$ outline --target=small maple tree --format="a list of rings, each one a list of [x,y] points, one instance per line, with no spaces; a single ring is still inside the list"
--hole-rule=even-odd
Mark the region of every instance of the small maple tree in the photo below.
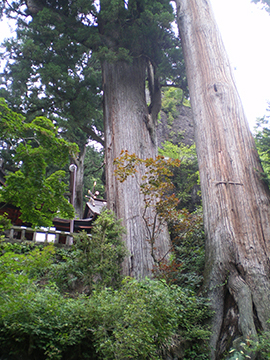
[[[165,280],[169,284],[177,282],[177,275],[182,265],[174,252],[181,242],[201,225],[202,217],[196,213],[189,213],[185,208],[179,209],[179,200],[174,193],[173,176],[173,169],[180,166],[180,160],[159,156],[155,159],[151,158],[143,159],[139,158],[136,154],[129,154],[128,151],[122,151],[119,157],[113,161],[116,166],[115,175],[120,182],[123,182],[130,176],[134,177],[134,181],[137,181],[136,172],[143,172],[142,181],[139,185],[144,202],[144,208],[142,214],[143,219],[146,225],[148,236],[146,240],[151,244],[151,255],[154,261],[153,273],[154,277]],[[172,241],[172,245],[170,249],[171,255],[169,259],[167,257],[168,253],[160,259],[157,259],[155,253],[155,241],[164,224],[168,224],[171,232]]]
[[[114,164],[116,165],[115,175],[120,182],[124,182],[129,176],[136,178],[136,173],[138,172],[138,168],[141,168],[144,174],[142,177],[142,183],[139,184],[141,193],[145,204],[142,215],[142,217],[146,225],[148,236],[147,240],[151,246],[151,254],[155,263],[159,263],[164,259],[156,259],[155,252],[155,240],[161,231],[164,224],[178,218],[179,214],[177,207],[179,201],[173,192],[174,186],[172,182],[172,167],[180,167],[180,160],[176,159],[166,159],[162,156],[159,156],[155,159],[151,158],[143,159],[134,154],[129,154],[128,151],[122,151],[119,157],[114,160]]]

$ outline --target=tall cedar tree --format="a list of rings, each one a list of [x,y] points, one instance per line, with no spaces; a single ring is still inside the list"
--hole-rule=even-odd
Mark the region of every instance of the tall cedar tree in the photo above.
[[[177,0],[178,23],[186,64],[186,68],[195,125],[195,139],[198,157],[204,214],[204,224],[206,236],[206,268],[205,273],[209,297],[211,298],[214,310],[211,344],[211,359],[220,359],[223,353],[231,347],[239,351],[244,351],[247,357],[254,359],[258,356],[251,349],[251,339],[256,339],[258,331],[269,329],[270,307],[270,266],[269,261],[270,241],[270,221],[269,190],[261,177],[261,167],[253,138],[249,129],[235,84],[227,55],[219,31],[215,22],[212,9],[209,0]],[[241,349],[243,342],[247,345],[246,349]]]
[[[14,109],[23,113],[30,122],[36,116],[42,115],[51,118],[62,130],[62,136],[68,140],[78,144],[80,151],[78,157],[70,159],[77,165],[76,180],[76,190],[74,204],[77,216],[82,217],[83,207],[84,164],[86,149],[89,139],[97,141],[104,146],[104,142],[100,136],[103,131],[101,83],[101,72],[100,65],[96,58],[92,56],[90,50],[80,43],[73,41],[71,35],[72,29],[61,24],[57,27],[52,25],[55,20],[54,15],[44,10],[44,14],[28,24],[20,22],[17,31],[17,38],[6,41],[6,57],[9,61],[2,75],[2,88],[0,92]]]
[[[147,233],[142,217],[144,207],[139,187],[143,173],[138,171],[137,178],[121,184],[115,179],[113,161],[123,149],[135,154],[141,158],[155,157],[157,152],[156,135],[155,131],[157,118],[160,107],[160,78],[162,83],[174,77],[176,84],[185,85],[183,73],[184,69],[180,44],[169,26],[173,18],[173,10],[168,0],[159,0],[151,1],[145,0],[124,2],[123,0],[101,0],[99,6],[94,2],[83,0],[74,2],[41,0],[37,2],[27,0],[27,8],[23,7],[23,1],[16,1],[10,6],[6,1],[2,2],[3,11],[18,18],[20,27],[30,27],[37,36],[35,28],[57,31],[59,40],[67,34],[71,45],[78,44],[84,46],[101,61],[103,89],[106,177],[106,191],[109,208],[114,210],[119,218],[123,218],[123,224],[127,230],[125,241],[130,254],[124,264],[124,274],[140,277],[150,274],[153,263],[149,247],[146,241]],[[169,248],[169,237],[165,227],[156,243],[156,256],[162,258]],[[41,52],[55,53],[56,44],[61,44],[50,33],[48,43]],[[148,81],[148,86],[151,100],[149,106],[146,101],[145,89],[146,73]],[[38,44],[42,45],[46,38],[46,31],[44,37]],[[61,73],[57,73],[55,78],[61,78]],[[26,16],[31,15],[32,21]],[[25,14],[26,20],[22,20]]]

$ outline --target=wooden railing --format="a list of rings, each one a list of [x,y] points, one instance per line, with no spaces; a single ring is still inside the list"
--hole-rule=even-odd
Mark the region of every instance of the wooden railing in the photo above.
[[[6,239],[9,241],[25,241],[23,240],[30,241],[40,243],[46,243],[51,242],[57,244],[70,245],[72,242],[72,237],[73,239],[72,233],[68,232],[55,230],[45,229],[33,229],[29,227],[19,226],[12,226],[8,232],[6,232]],[[43,235],[44,240],[39,239]],[[53,238],[49,239],[51,234]]]

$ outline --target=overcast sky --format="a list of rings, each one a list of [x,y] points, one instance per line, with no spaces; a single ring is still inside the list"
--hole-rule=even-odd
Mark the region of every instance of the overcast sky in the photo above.
[[[267,101],[270,101],[270,48],[269,44],[270,32],[270,15],[265,10],[261,10],[260,7],[254,4],[249,0],[211,0],[212,5],[218,25],[220,30],[233,68],[238,90],[239,91],[250,126],[252,129],[257,117],[261,117],[266,114]]]
[[[270,16],[266,11],[261,10],[259,6],[252,4],[250,0],[211,0],[212,5],[218,25],[222,35],[234,72],[237,85],[251,129],[253,128],[257,117],[261,117],[266,114],[267,102],[270,98],[270,48],[269,44],[270,32]],[[0,43],[4,38],[9,36],[10,28],[6,21],[0,24]]]

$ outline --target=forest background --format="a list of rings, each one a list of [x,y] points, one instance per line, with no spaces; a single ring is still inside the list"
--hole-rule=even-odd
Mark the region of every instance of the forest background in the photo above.
[[[105,314],[101,313],[100,317],[98,319],[97,323],[98,331],[94,326],[95,320],[92,319],[90,315],[89,319],[91,318],[90,322],[93,326],[92,332],[94,335],[91,345],[93,348],[92,352],[93,350],[92,357],[94,352],[95,353],[99,352],[106,358],[117,358],[117,356],[120,358],[124,358],[128,355],[129,356],[140,357],[157,356],[155,357],[162,356],[159,352],[166,351],[164,352],[169,351],[170,352],[174,345],[175,344],[177,344],[177,349],[180,342],[181,343],[182,342],[182,346],[181,348],[182,354],[179,354],[179,357],[194,358],[199,358],[199,356],[207,356],[205,352],[206,351],[204,345],[206,344],[205,340],[207,340],[207,338],[208,334],[206,329],[202,327],[201,328],[201,323],[205,318],[207,316],[205,310],[205,304],[202,305],[202,303],[199,298],[195,297],[194,296],[194,291],[199,288],[200,288],[200,280],[201,268],[199,267],[195,267],[195,274],[192,272],[188,271],[185,267],[188,263],[190,259],[190,258],[186,257],[186,256],[182,258],[182,263],[180,260],[181,256],[181,252],[186,251],[185,246],[188,246],[188,252],[190,252],[190,247],[192,243],[192,242],[189,237],[188,245],[185,245],[185,243],[182,238],[181,247],[180,245],[180,250],[176,250],[176,257],[177,261],[173,258],[170,259],[171,263],[170,261],[171,268],[166,268],[165,274],[163,274],[167,282],[167,286],[169,282],[169,286],[170,292],[172,299],[170,297],[168,304],[167,308],[166,306],[166,311],[172,311],[174,314],[171,321],[173,325],[172,324],[172,328],[168,327],[168,322],[169,314],[164,315],[167,320],[166,319],[166,324],[162,325],[159,318],[158,320],[153,318],[154,326],[154,331],[153,329],[153,327],[151,331],[151,327],[150,330],[144,323],[144,329],[143,327],[142,332],[144,335],[146,331],[148,335],[148,338],[147,336],[148,342],[145,342],[146,348],[144,347],[140,349],[138,348],[140,347],[136,346],[136,341],[134,341],[134,337],[132,335],[132,330],[134,326],[133,321],[134,323],[134,320],[130,320],[128,317],[129,313],[128,312],[124,321],[122,318],[116,320],[119,321],[123,326],[123,322],[127,321],[127,319],[132,322],[132,325],[127,325],[128,331],[128,335],[121,333],[120,336],[118,332],[118,331],[122,332],[121,331],[119,323],[109,325],[105,332],[104,333],[104,329],[100,329],[99,319]],[[85,338],[85,334],[80,337],[79,338],[78,342],[74,343],[72,343],[75,337],[64,335],[68,337],[66,337],[66,343],[65,340],[64,342],[62,337],[57,339],[56,342],[51,340],[49,342],[48,337],[44,339],[39,343],[38,344],[37,338],[33,335],[33,326],[31,323],[30,325],[27,323],[24,328],[23,333],[24,340],[18,340],[20,341],[15,340],[15,345],[18,345],[18,348],[15,347],[12,351],[17,352],[22,350],[19,345],[26,347],[26,343],[27,345],[27,352],[31,355],[34,354],[35,349],[36,349],[46,356],[56,358],[61,358],[61,356],[68,356],[67,353],[70,349],[68,347],[72,346],[76,347],[77,346],[86,346],[85,342],[84,344]],[[120,269],[112,270],[114,275],[112,277],[112,273],[109,274],[109,276],[105,276],[105,281],[102,275],[103,273],[108,275],[107,270],[102,269],[98,269],[98,271],[90,277],[90,281],[89,278],[89,268],[87,268],[87,265],[90,261],[89,258],[85,257],[87,258],[82,261],[82,263],[87,264],[82,268],[87,269],[86,273],[83,273],[83,270],[79,270],[82,272],[81,277],[81,281],[83,278],[84,286],[86,286],[84,293],[86,290],[87,294],[88,294],[92,292],[92,288],[93,284],[98,284],[101,283],[101,287],[111,285],[105,282],[109,280],[107,279],[111,279],[115,278],[115,283],[117,283],[118,281],[117,273],[118,274]],[[163,99],[167,100],[167,104],[163,102],[163,107],[165,111],[165,114],[167,110],[167,115],[169,120],[168,122],[168,126],[172,126],[173,117],[173,113],[177,110],[177,105],[176,98],[180,99],[178,98],[184,94],[182,91],[182,93],[178,91],[178,95],[176,90],[175,89],[172,91],[167,91],[164,95]],[[25,272],[27,276],[26,278],[17,278],[16,283],[23,289],[22,285],[23,281],[27,281],[29,286],[29,277],[33,279],[35,284],[40,282],[41,280],[39,277],[37,281],[35,270],[35,265],[33,270],[30,265],[30,267],[29,274],[26,266],[25,270],[20,270],[16,269],[17,273],[21,271],[22,273]],[[193,248],[193,249],[196,253],[197,250],[199,254],[198,258],[197,256],[193,256],[193,259],[198,259],[199,264],[201,264],[203,251],[202,248],[202,240],[201,242],[202,235],[200,235],[196,234],[195,240],[195,244]],[[124,286],[127,286],[129,290],[130,288],[131,290],[131,296],[135,296],[133,292],[135,288],[133,287],[139,286],[139,289],[147,289],[148,292],[152,286],[155,287],[157,283],[152,283],[154,284],[153,285],[149,285],[152,284],[150,280],[149,280],[147,284],[141,283],[134,285],[135,283],[132,281],[126,283],[129,284]],[[184,282],[190,285],[185,287],[188,289],[187,296],[187,298],[184,298],[182,294],[181,297],[178,293],[181,289],[176,287],[171,283],[177,282],[175,283],[180,282],[177,284],[181,284],[181,281],[183,281],[183,276],[188,278],[188,280],[184,280]],[[10,342],[10,331],[13,331],[15,328],[15,334],[17,334],[17,330],[15,325],[12,321],[12,325],[8,325],[4,331],[6,331],[7,332],[3,334],[3,343],[5,343],[8,338]],[[45,282],[51,279],[54,284],[56,283],[55,274],[53,275],[49,274],[48,266],[48,262],[47,264],[45,260],[44,262],[45,263],[44,270],[44,275],[45,273],[47,277],[45,281]],[[14,255],[12,255],[8,260],[8,256],[10,256],[11,255],[9,250],[5,251],[8,249],[4,249],[4,254],[9,254],[5,256],[4,256],[3,260],[8,262],[4,264],[9,264],[8,261],[10,260],[10,264],[14,264]],[[181,153],[179,147],[174,148],[171,144],[166,144],[168,145],[167,150],[171,152],[171,153],[174,151],[179,154],[177,155],[181,154],[180,156],[182,160],[182,163],[184,163],[183,160],[184,157]],[[123,345],[123,353],[119,355],[116,354],[116,348],[119,349],[119,341],[122,341],[125,336],[126,335],[126,339],[127,341],[128,342]],[[163,289],[167,289],[163,280],[162,284],[161,288],[160,288],[153,290],[155,295],[153,295],[153,296],[158,298],[157,294],[162,293]],[[112,228],[115,225],[112,225],[106,217],[106,227],[103,229],[107,228],[106,229],[107,232],[108,228],[115,234],[115,232],[119,231]],[[182,277],[182,280],[178,280],[174,278],[174,275],[171,279],[170,277],[175,271],[178,266],[182,267],[181,271],[177,271],[178,277],[179,275],[181,279]],[[85,242],[81,242],[84,244],[83,254],[87,253],[88,255],[91,254],[91,248],[88,252],[89,243],[88,245],[86,238]],[[56,291],[56,295],[53,292],[53,298],[52,302],[56,302],[57,296],[59,297],[58,288],[61,288],[61,280],[62,282],[61,278],[60,281],[56,290],[52,289]],[[194,225],[191,229],[191,233],[189,232],[184,231],[184,238],[191,236],[193,239],[194,231],[196,228]],[[123,252],[121,249],[121,245],[119,249],[119,253],[117,253],[117,259],[119,263],[120,263],[123,256]],[[160,323],[162,328],[160,334],[159,332],[158,335],[153,335],[156,334],[157,328],[157,323]],[[189,312],[189,311],[194,315],[195,311],[196,312],[200,315],[198,319],[193,319]],[[187,302],[181,307],[179,303],[178,304],[176,299],[182,298],[183,301]],[[18,307],[15,306],[15,311],[19,310],[18,311],[18,316],[22,316],[21,315],[21,310],[20,306]],[[179,313],[179,309],[184,310],[186,318],[185,317],[183,318]],[[48,254],[51,252],[49,250],[47,254],[46,252],[48,249],[45,251],[47,258],[45,259],[49,259],[49,264],[51,265],[50,261],[52,260]],[[186,303],[190,302],[189,301],[196,307],[194,308],[189,308]],[[90,352],[89,347],[86,353],[84,351],[83,356],[89,356]],[[265,129],[260,135],[262,138],[263,134],[267,134],[267,130]],[[26,302],[32,303],[28,301],[30,300],[31,298],[30,294],[28,298],[26,296]],[[105,307],[106,310],[103,310],[107,313],[108,311],[108,307],[107,309],[108,304],[106,302]],[[100,335],[99,330],[101,330],[102,334],[106,333],[105,338],[104,337]],[[21,258],[23,262],[24,263],[28,261],[23,257],[21,257]],[[108,232],[107,237],[111,240],[112,237]],[[170,307],[174,305],[172,304],[177,304],[177,311],[176,308]],[[147,308],[145,311],[151,312],[152,310],[153,309]],[[193,154],[188,157],[190,158],[194,161]],[[66,261],[63,262],[67,262],[68,257],[64,257],[62,258]],[[72,305],[72,301],[71,300],[70,305],[75,307],[78,303]],[[7,319],[6,317],[3,323],[8,324]],[[178,133],[177,136],[181,138],[181,136],[184,134]],[[77,264],[76,263],[74,272],[78,271],[77,270],[76,267],[79,265]],[[96,281],[96,277],[94,276],[98,276],[98,278],[102,281]],[[126,287],[124,287],[124,293],[128,292]],[[18,298],[22,296],[22,292],[19,292]],[[101,300],[100,298],[97,300],[99,305],[100,303],[101,305]],[[41,298],[44,294],[42,290],[40,292],[41,296]],[[21,321],[20,317],[19,317],[19,321],[20,325],[18,326],[22,327],[21,325]],[[182,328],[181,327],[184,329],[182,333],[178,330]],[[98,232],[99,236],[103,232],[99,230]],[[12,317],[10,313],[10,320],[14,315],[14,313],[12,313]],[[166,347],[169,343],[169,350],[168,349],[166,350]],[[190,196],[190,194],[186,190],[187,196]],[[102,295],[102,299],[106,297],[103,293]],[[5,303],[3,303],[3,311],[5,308]],[[113,220],[113,224],[117,224],[117,222]],[[160,273],[158,273],[156,277],[160,277]],[[49,291],[46,286],[45,287],[45,291]],[[4,294],[8,293],[6,288],[4,293]],[[36,325],[37,319],[34,320],[35,324],[36,329]],[[113,302],[115,301],[111,299],[110,299],[110,305],[112,301]],[[52,312],[55,316],[55,313],[53,309],[52,308]],[[98,263],[100,263],[100,259],[98,256]],[[74,278],[72,275],[73,282],[78,279],[73,280],[75,279]],[[196,216],[199,220],[199,216],[197,213]],[[72,324],[71,328],[75,329],[74,328],[74,325]],[[185,147],[183,151],[188,151]],[[17,249],[15,251],[23,251],[19,249]],[[15,287],[15,292],[19,290]],[[141,339],[137,341],[141,344]],[[184,190],[180,193],[185,194]],[[91,258],[92,265],[94,260],[92,259]],[[38,266],[39,270],[43,268]],[[198,309],[201,309],[201,312],[198,312]],[[89,326],[86,331],[86,332],[89,331]],[[55,330],[53,328],[52,332],[53,334]],[[107,345],[104,345],[104,341],[106,343],[107,341]],[[177,184],[181,183],[178,181],[176,181]],[[62,347],[58,344],[60,343],[61,344],[62,342]],[[6,268],[9,269],[9,267],[5,265]],[[125,304],[123,300],[121,304]],[[63,266],[63,265],[60,260],[61,266]],[[191,282],[189,277],[191,277],[192,281]],[[127,302],[128,306],[129,305],[131,303]],[[32,259],[31,254],[30,255],[30,259]],[[14,269],[12,269],[13,273],[14,275]],[[157,302],[157,306],[159,306],[158,301]],[[138,321],[138,319],[136,319],[136,324]],[[153,325],[152,321],[150,327]],[[166,329],[166,331],[164,331],[164,326]],[[63,333],[62,329],[61,331],[61,335]],[[117,239],[115,236],[112,238]],[[27,339],[28,340],[24,341],[26,337]],[[180,351],[179,349],[177,350],[173,350],[176,351]],[[185,213],[181,215],[185,216]],[[77,249],[78,252],[81,249]],[[111,262],[115,262],[115,258],[114,260]],[[92,300],[95,297],[91,297]],[[38,313],[40,313],[40,310],[38,310]],[[183,324],[187,324],[184,327]],[[11,254],[13,250],[14,251],[14,249],[12,249]],[[81,328],[79,332],[81,333]],[[26,350],[24,347],[24,351],[26,351]],[[153,353],[157,355],[152,355]],[[183,176],[186,177],[186,174]],[[45,295],[48,296],[48,293]],[[63,325],[62,326],[61,324],[61,330]],[[153,330],[154,332],[155,333],[151,332]],[[101,226],[105,226],[103,225],[101,224]],[[32,270],[32,274],[30,274],[31,272]],[[156,340],[155,336],[157,336]],[[116,286],[114,283],[113,285]],[[65,317],[63,318],[66,318],[66,314]],[[177,94],[177,96],[174,95]],[[118,248],[118,246],[115,247]],[[178,253],[179,251],[180,255]],[[142,301],[145,302],[145,300]],[[204,303],[206,303],[205,300]],[[185,345],[183,345],[184,342]],[[167,98],[166,96],[167,93]],[[183,198],[182,201],[183,203]],[[193,210],[195,209],[190,209]],[[106,216],[108,215],[107,213]],[[96,241],[99,242],[101,241]],[[52,250],[51,253],[53,252]],[[63,255],[66,256],[68,255]],[[42,261],[44,260],[43,258]],[[21,269],[23,268],[18,268]],[[161,270],[163,269],[158,269]],[[40,290],[39,288],[38,291]],[[141,295],[144,296],[146,295]],[[81,297],[80,300],[81,302]],[[85,302],[84,305],[85,307]],[[67,326],[69,325],[64,325]],[[178,339],[177,337],[178,334]],[[113,344],[115,343],[116,345]],[[62,354],[64,353],[65,355]],[[129,355],[132,354],[134,355]]]
[[[252,130],[255,124],[257,117],[262,117],[265,113],[270,91],[269,87],[270,81],[270,77],[268,65],[270,55],[266,45],[268,40],[267,35],[270,31],[270,27],[269,16],[265,11],[261,11],[262,6],[245,0],[240,0],[236,1],[230,0],[213,0],[212,4],[216,19],[231,62],[239,91],[251,129]],[[14,27],[11,20],[4,19],[0,23],[0,42],[2,43],[5,38],[11,37],[14,33]],[[256,89],[256,92],[249,91],[248,89]],[[226,21],[229,17],[230,21]],[[253,51],[249,51],[252,47]],[[249,76],[245,76],[248,72]]]

